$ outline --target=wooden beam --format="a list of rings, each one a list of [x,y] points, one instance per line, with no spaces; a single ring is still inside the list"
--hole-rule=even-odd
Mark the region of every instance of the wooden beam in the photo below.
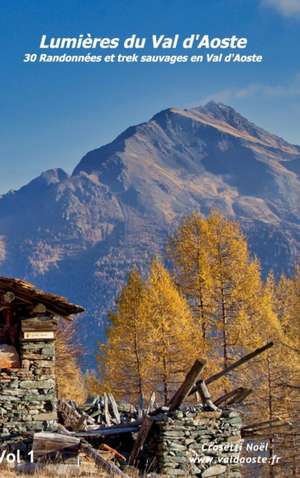
[[[273,342],[270,342],[266,344],[266,345],[251,352],[235,362],[219,372],[211,376],[207,379],[206,378],[206,383],[207,385],[219,379],[233,370],[247,362],[273,346]],[[195,393],[195,392],[200,390],[201,381],[200,381],[196,383],[196,384],[192,389],[189,394],[190,395]]]
[[[243,389],[242,387],[239,387],[227,393],[226,393],[215,400],[214,403],[218,406],[224,402],[225,402],[232,397],[233,397]]]
[[[169,410],[172,411],[178,409],[182,403],[189,394],[197,378],[204,367],[206,363],[204,360],[196,360],[188,373],[185,378],[185,379],[174,395],[170,400],[168,404]]]
[[[135,465],[138,458],[140,452],[143,448],[145,442],[148,436],[153,424],[153,420],[148,416],[143,417],[143,421],[139,432],[137,438],[135,442],[128,461],[129,465]]]
[[[154,411],[155,410],[155,406],[154,406],[155,404],[156,396],[155,392],[152,392],[152,393],[149,400],[146,412],[146,414],[148,414]]]
[[[112,411],[114,420],[115,420],[116,424],[120,424],[121,423],[121,419],[120,414],[119,412],[117,403],[113,395],[114,394],[109,393],[108,396],[109,401],[111,406]]]
[[[57,409],[59,416],[63,422],[65,427],[68,429],[73,430],[78,430],[78,427],[81,421],[81,415],[70,403],[65,400],[59,400],[58,402]]]
[[[129,424],[122,424],[115,426],[99,428],[94,430],[89,430],[77,432],[72,432],[72,435],[77,437],[89,439],[104,437],[123,434],[130,433],[136,433],[140,428],[140,423],[132,422],[127,423]]]
[[[225,394],[214,401],[215,405],[218,406],[222,403],[227,402],[228,404],[232,404],[237,402],[240,403],[252,392],[252,389],[242,388],[244,387],[239,387]]]
[[[227,402],[228,405],[239,404],[241,403],[251,394],[253,390],[251,389],[244,388],[241,392]]]
[[[21,325],[22,331],[41,331],[56,330],[57,326],[57,322],[55,319],[48,317],[50,318],[42,318],[34,317],[36,318],[25,319],[21,320]]]
[[[56,460],[62,459],[67,461],[71,459],[77,459],[80,445],[80,440],[74,436],[58,434],[59,433],[44,432],[34,433],[33,440],[33,452],[34,460],[38,462],[44,462],[51,459]]]
[[[104,412],[105,422],[107,426],[111,426],[112,425],[111,421],[111,417],[109,411],[108,400],[108,396],[106,392],[104,395]]]
[[[217,411],[218,411],[218,407],[214,404],[212,400],[206,384],[204,380],[201,380],[199,386],[199,390],[203,405],[207,406],[210,410]]]

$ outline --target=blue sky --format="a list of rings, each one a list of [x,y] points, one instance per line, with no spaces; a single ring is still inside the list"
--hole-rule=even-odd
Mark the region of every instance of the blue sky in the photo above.
[[[87,151],[108,142],[129,125],[147,120],[157,112],[170,106],[187,107],[199,105],[211,98],[227,103],[258,124],[294,143],[300,144],[300,67],[299,63],[300,25],[300,0],[112,0],[108,1],[98,0],[1,0],[0,9],[1,60],[0,91],[1,118],[0,137],[0,194],[19,187],[48,168],[62,167],[69,173]],[[186,35],[193,33],[209,34],[213,36],[226,36],[234,34],[248,37],[248,53],[261,53],[265,59],[262,64],[145,64],[26,64],[21,61],[24,53],[37,51],[41,35],[56,36],[75,36],[81,33],[99,36],[119,36],[123,38],[133,33],[148,37],[153,34]]]

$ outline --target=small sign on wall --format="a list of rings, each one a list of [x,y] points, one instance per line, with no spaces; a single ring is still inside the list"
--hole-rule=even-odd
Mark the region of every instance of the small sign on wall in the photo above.
[[[48,339],[53,339],[55,338],[54,333],[53,331],[33,331],[29,332],[24,332],[24,339],[30,340],[35,339],[43,339],[41,340]]]

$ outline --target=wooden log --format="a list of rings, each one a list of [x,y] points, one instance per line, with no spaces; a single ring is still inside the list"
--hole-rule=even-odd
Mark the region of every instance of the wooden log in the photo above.
[[[199,390],[202,401],[204,405],[208,408],[213,411],[217,411],[219,410],[217,406],[214,404],[212,400],[206,384],[204,380],[202,380],[201,382],[200,380]]]
[[[169,402],[168,405],[170,411],[176,410],[182,403],[189,394],[197,378],[204,367],[206,362],[202,360],[196,360],[188,373],[185,378],[185,379],[179,388]]]
[[[45,317],[32,317],[34,318],[24,319],[21,322],[21,327],[23,332],[28,331],[55,331],[57,327],[57,320],[53,318]]]
[[[137,417],[138,419],[142,419],[144,415],[144,397],[142,394],[139,396],[139,400],[137,410]]]
[[[229,392],[224,394],[214,401],[215,405],[218,406],[223,403],[225,402],[232,397],[233,397],[242,390],[242,387],[239,387]]]
[[[93,459],[96,465],[101,469],[106,471],[111,476],[120,476],[124,478],[129,478],[129,476],[120,470],[117,466],[112,463],[107,462],[86,440],[81,440],[81,444],[80,449],[81,447],[82,452],[86,453],[89,457]]]
[[[227,402],[228,405],[239,404],[243,402],[252,392],[254,390],[250,389],[247,389],[245,388],[238,394]]]
[[[155,407],[154,405],[155,405],[156,396],[155,392],[152,392],[151,396],[150,397],[146,412],[146,415],[154,411]]]
[[[139,454],[143,448],[143,447],[151,429],[153,424],[153,420],[148,416],[143,417],[143,421],[139,432],[130,455],[128,463],[130,465],[135,465],[138,458]]]
[[[113,414],[113,418],[115,419],[116,424],[120,424],[121,423],[121,419],[117,404],[113,395],[114,394],[109,393],[108,395],[108,399],[110,403],[111,409]]]
[[[241,387],[239,387],[225,394],[214,401],[215,405],[219,407],[219,405],[225,402],[229,404],[240,403],[252,392],[252,390]]]
[[[109,412],[108,397],[107,393],[105,393],[104,396],[104,411],[105,423],[109,426],[113,425],[112,424],[111,421],[111,417]]]
[[[71,459],[78,461],[78,454],[80,446],[80,440],[76,437],[68,435],[64,435],[56,433],[44,432],[34,433],[33,440],[33,448],[32,446],[34,460],[37,462],[43,462],[48,461],[52,459],[55,461],[59,460],[70,462]]]
[[[235,362],[219,372],[211,376],[207,379],[206,378],[206,383],[207,385],[219,379],[225,375],[229,373],[238,367],[242,365],[260,354],[273,346],[273,342],[270,342],[266,344],[266,345],[251,352]],[[200,381],[196,383],[196,384],[191,390],[189,394],[189,395],[193,394],[200,389],[200,387],[201,381]]]
[[[125,426],[121,426],[121,425],[109,427],[100,428],[95,430],[88,430],[84,431],[72,432],[72,435],[77,437],[82,438],[90,439],[100,437],[105,437],[129,433],[136,433],[140,428],[140,424],[131,424],[129,423]]]
[[[78,430],[79,424],[80,426],[82,416],[81,415],[71,404],[64,400],[60,400],[59,402],[58,400],[58,412],[60,419],[63,423],[63,424],[67,429],[74,430]]]

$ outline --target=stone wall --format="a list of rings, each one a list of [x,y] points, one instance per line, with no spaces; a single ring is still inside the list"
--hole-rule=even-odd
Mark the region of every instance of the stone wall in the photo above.
[[[23,341],[21,344],[20,356],[22,369],[0,369],[0,437],[12,433],[31,431],[51,430],[55,429],[57,417],[56,410],[56,386],[54,364],[55,366],[55,348],[54,341]]]
[[[225,410],[218,412],[206,412],[196,407],[178,411],[170,418],[162,419],[154,424],[149,444],[145,452],[147,459],[146,467],[152,466],[158,472],[167,476],[196,476],[204,478],[240,478],[239,464],[229,462],[236,461],[241,447],[241,420],[239,414],[232,410]]]

